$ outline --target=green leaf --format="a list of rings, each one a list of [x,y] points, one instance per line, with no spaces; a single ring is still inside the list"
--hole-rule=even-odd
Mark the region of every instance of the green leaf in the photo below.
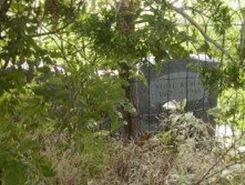
[[[3,169],[3,181],[5,185],[24,185],[27,179],[26,168],[22,163],[15,161],[11,161],[6,164],[6,165]]]
[[[54,169],[52,167],[52,163],[46,159],[44,158],[40,158],[38,162],[39,163],[41,172],[44,177],[51,177],[55,175]]]
[[[23,140],[20,145],[18,149],[19,149],[20,152],[25,152],[29,150],[34,151],[38,151],[40,148],[39,144],[35,141],[30,138],[27,138]]]

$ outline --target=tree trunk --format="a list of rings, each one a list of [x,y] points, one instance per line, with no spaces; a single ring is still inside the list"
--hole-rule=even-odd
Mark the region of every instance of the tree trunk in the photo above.
[[[120,69],[119,72],[119,77],[127,84],[123,84],[122,87],[124,90],[127,101],[131,103],[134,107],[136,110],[136,112],[133,112],[127,109],[123,109],[122,112],[123,118],[126,122],[124,125],[124,130],[123,137],[126,139],[134,139],[137,137],[139,129],[138,112],[137,91],[137,85],[136,80],[132,79],[130,76],[130,72],[133,68],[127,63],[128,61],[119,64]],[[118,4],[117,27],[118,31],[124,36],[127,37],[130,33],[134,32],[134,23],[133,19],[134,7],[134,0],[120,0]]]

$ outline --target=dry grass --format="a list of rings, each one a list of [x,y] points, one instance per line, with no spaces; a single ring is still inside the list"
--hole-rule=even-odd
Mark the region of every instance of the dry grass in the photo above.
[[[72,147],[65,147],[65,146],[70,144],[69,139],[70,141],[70,139],[67,134],[63,134],[59,135],[55,134],[53,135],[46,136],[45,143],[45,147],[43,151],[44,155],[47,156],[52,163],[54,168],[55,176],[50,178],[49,178],[47,183],[50,185],[83,185],[87,184],[87,177],[84,170],[82,158],[80,154],[71,150]]]
[[[98,177],[90,181],[89,185],[169,185],[222,185],[243,185],[245,181],[245,153],[235,156],[229,154],[235,150],[236,143],[228,148],[221,148],[219,144],[209,135],[208,128],[202,121],[197,119],[191,113],[173,112],[167,120],[170,124],[170,130],[161,133],[146,140],[140,140],[135,143],[133,142],[125,144],[121,142],[117,142],[118,149],[117,147],[111,158],[110,163]],[[228,176],[223,174],[230,174]]]
[[[174,163],[174,152],[172,151],[160,142],[154,137],[141,143],[129,143],[125,146],[122,142],[118,143],[118,147],[112,157],[110,165],[106,168],[102,174],[95,180],[90,181],[89,185],[95,185],[99,184],[104,185],[123,185],[130,184],[134,185],[163,184],[172,167]]]
[[[161,143],[156,137],[153,137],[140,146],[134,143],[131,143],[125,146],[121,143],[119,147],[112,157],[111,163],[97,179],[90,182],[89,185],[95,185],[99,184],[104,185],[160,185],[167,184],[171,185],[185,183],[190,184],[198,180],[201,176],[203,172],[213,165],[215,161],[213,157],[200,152],[195,152],[192,144],[188,145],[184,145],[179,148],[179,152],[175,151],[170,147]]]
[[[182,115],[170,115],[174,120],[168,133],[164,132],[157,135],[151,135],[151,137],[143,137],[136,142],[128,142],[108,140],[103,142],[107,142],[106,153],[101,147],[101,143],[96,143],[95,138],[84,144],[90,146],[81,153],[78,153],[72,150],[73,146],[63,147],[70,144],[70,138],[66,135],[56,135],[48,136],[45,142],[44,154],[51,160],[54,166],[55,176],[49,179],[47,184],[52,185],[183,185],[243,185],[245,181],[245,153],[241,153],[234,156],[235,145],[225,149],[221,147],[207,135],[206,127],[201,126],[203,123],[189,115],[184,114]],[[88,167],[91,170],[101,165],[95,176],[88,173]],[[104,158],[109,158],[108,163],[103,163]],[[92,146],[93,142],[98,145],[97,149]]]
[[[138,145],[137,143],[130,143],[125,146],[122,142],[118,143],[118,147],[111,157],[111,161],[110,163],[97,178],[90,180],[88,184],[91,185],[164,185],[178,185],[182,184],[189,185],[231,185],[242,185],[245,179],[245,168],[239,165],[245,164],[244,158],[240,158],[239,160],[233,158],[223,153],[207,152],[204,150],[197,150],[194,140],[189,140],[179,146],[177,151],[166,145],[162,144],[160,140],[154,136],[148,140],[142,145]],[[228,167],[235,167],[235,166],[240,168],[230,172]],[[229,176],[223,175],[228,171]]]

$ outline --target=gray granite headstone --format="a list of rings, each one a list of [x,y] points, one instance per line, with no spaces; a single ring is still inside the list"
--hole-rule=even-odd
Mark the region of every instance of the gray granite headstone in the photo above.
[[[200,67],[217,67],[219,63],[212,61],[206,61],[190,58],[189,59],[164,62],[160,68],[153,65],[146,64],[141,67],[141,70],[145,76],[148,82],[148,85],[144,85],[140,82],[138,87],[139,99],[139,108],[140,116],[141,120],[146,120],[144,121],[149,122],[149,116],[153,120],[155,116],[156,116],[161,112],[161,108],[164,103],[174,100],[178,102],[182,101],[186,98],[186,110],[194,112],[197,117],[201,118],[205,121],[208,121],[208,115],[206,111],[208,109],[217,106],[217,91],[208,92],[205,88],[202,82],[198,70],[199,72]]]

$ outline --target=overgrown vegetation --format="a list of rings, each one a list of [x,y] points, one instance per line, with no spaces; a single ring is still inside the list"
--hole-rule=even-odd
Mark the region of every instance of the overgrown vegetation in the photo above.
[[[202,68],[203,81],[211,91],[218,88],[220,97],[219,106],[213,113],[218,123],[223,123],[244,128],[244,95],[245,47],[244,8],[242,4],[234,0],[238,7],[235,11],[226,0],[184,0],[180,7],[175,1],[159,0],[121,0],[117,2],[106,0],[1,0],[0,5],[0,182],[5,185],[50,184],[87,184],[92,179],[99,184],[129,182],[142,185],[143,181],[149,184],[166,183],[172,184],[197,182],[215,162],[207,165],[201,158],[205,156],[203,151],[196,151],[196,141],[210,139],[206,134],[203,124],[189,114],[171,114],[170,125],[169,131],[159,135],[160,140],[154,136],[141,145],[132,143],[140,141],[137,126],[138,108],[135,103],[135,91],[133,83],[137,79],[145,80],[138,68],[143,59],[153,55],[157,65],[171,59],[187,58],[192,54],[205,54],[220,61],[220,68],[213,70]],[[219,172],[211,183],[237,183],[244,182],[244,176],[239,172],[232,172],[231,176],[218,176]],[[215,166],[214,170],[228,167],[233,161],[237,164],[244,161],[244,155],[229,156],[227,153],[219,154],[222,158],[222,164]],[[110,133],[123,126],[125,138],[136,139],[126,146],[110,137]],[[193,177],[186,162],[192,156],[197,161],[193,165],[202,166]],[[196,135],[195,142],[188,139],[190,134],[179,134],[179,130],[200,134],[199,129],[201,129],[201,135]],[[207,154],[208,159],[219,160],[213,151]],[[145,173],[145,164],[150,170]],[[105,166],[110,167],[105,173]],[[240,28],[233,23],[241,24]],[[179,152],[172,156],[175,150]],[[131,168],[135,172],[128,172]],[[156,177],[161,175],[163,179]]]
[[[172,123],[167,132],[161,132],[146,138],[147,134],[141,137],[138,141],[125,144],[121,143],[117,143],[118,147],[114,153],[111,162],[97,178],[91,181],[91,184],[111,184],[115,185],[124,184],[144,184],[148,185],[163,184],[169,185],[188,184],[225,184],[244,184],[244,174],[245,166],[244,159],[245,155],[238,149],[240,138],[226,148],[221,148],[222,145],[209,135],[208,130],[208,125],[197,119],[191,113],[186,113],[178,109],[171,112],[168,117],[159,118],[162,123],[167,122]]]

